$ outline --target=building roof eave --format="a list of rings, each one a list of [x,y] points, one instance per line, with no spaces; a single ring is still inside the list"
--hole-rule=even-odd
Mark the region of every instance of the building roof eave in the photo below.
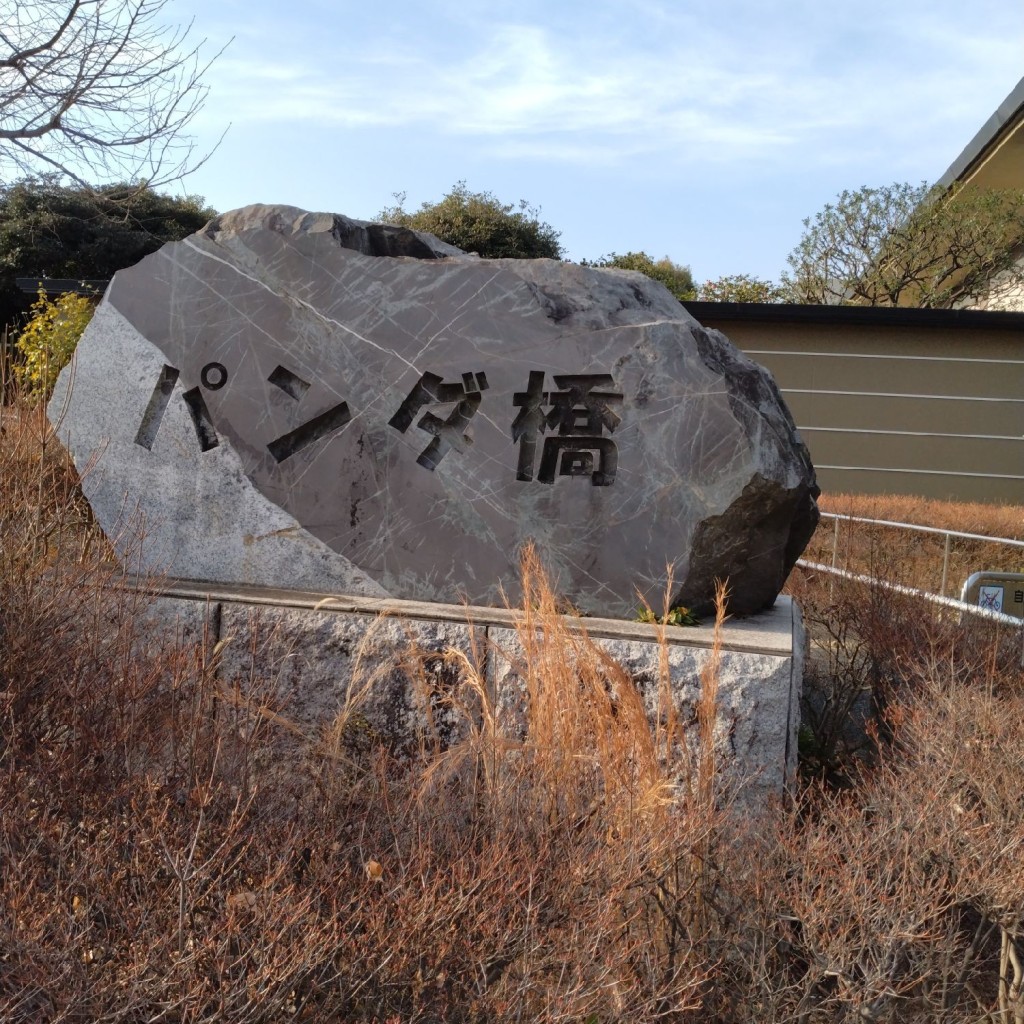
[[[998,142],[1008,127],[1012,128],[1015,122],[1024,118],[1024,79],[1023,77],[938,180],[937,185],[947,188],[957,181],[965,178],[982,161]]]
[[[927,329],[956,328],[962,330],[1007,330],[1024,333],[1024,312],[963,309],[835,305],[773,304],[685,301],[684,308],[701,323],[748,322],[825,325],[832,326],[889,327]]]

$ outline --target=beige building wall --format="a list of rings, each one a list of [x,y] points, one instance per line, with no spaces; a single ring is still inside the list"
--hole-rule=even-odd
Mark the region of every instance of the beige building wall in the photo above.
[[[905,494],[947,499],[1024,504],[1024,288],[1008,274],[974,310],[873,309],[864,307],[739,306],[734,304],[686,303],[688,310],[707,326],[719,328],[752,357],[772,371],[810,450],[823,491],[835,493]],[[1022,78],[938,181],[947,188],[959,183],[990,189],[1024,189],[1024,82]]]
[[[995,278],[987,296],[972,307],[981,310],[996,310],[1016,312],[1024,312],[1024,255],[1017,263],[1015,272],[1007,272]]]
[[[702,311],[712,304],[687,304],[705,326],[718,327],[751,357],[771,370],[811,452],[822,490],[833,493],[908,494],[942,499],[1024,504],[1024,316],[1013,330],[1005,327],[905,326],[890,324],[787,323],[725,318]],[[985,318],[986,314],[960,313],[959,318]]]

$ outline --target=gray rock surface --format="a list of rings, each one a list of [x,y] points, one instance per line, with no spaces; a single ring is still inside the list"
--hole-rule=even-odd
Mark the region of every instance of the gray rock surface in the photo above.
[[[221,216],[198,233],[117,274],[71,365],[61,376],[49,412],[84,477],[84,489],[108,536],[124,537],[133,512],[144,525],[141,565],[181,577],[298,587],[372,596],[495,604],[517,596],[519,548],[534,540],[558,590],[583,612],[631,617],[641,596],[661,608],[671,565],[673,602],[708,610],[716,578],[729,578],[731,611],[742,615],[771,605],[818,519],[813,467],[771,377],[716,332],[703,330],[662,286],[637,273],[589,268],[553,261],[487,260],[464,254],[428,235],[285,207],[253,206]]]

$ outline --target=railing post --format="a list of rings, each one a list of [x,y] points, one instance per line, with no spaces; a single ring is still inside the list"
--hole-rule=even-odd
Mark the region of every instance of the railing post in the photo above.
[[[839,529],[840,519],[838,515],[834,519],[833,544],[831,564],[832,570],[836,569],[837,554],[839,538]],[[831,574],[829,584],[829,597],[830,601],[834,599],[835,579],[835,574]]]
[[[851,522],[873,524],[921,532],[933,535],[944,534],[944,548],[941,589],[938,595],[896,585],[895,589],[914,593],[929,600],[965,611],[976,611],[972,606],[966,605],[961,601],[946,598],[945,593],[948,586],[949,566],[952,537],[1008,545],[1018,548],[1024,548],[1024,540],[988,536],[966,532],[954,531],[911,524],[830,513],[822,513],[823,517],[827,515],[832,517],[834,521],[831,566],[820,563],[809,563],[802,559],[797,559],[797,564],[821,572],[825,572],[830,576],[829,587],[830,600],[834,598],[835,577],[854,578],[891,589],[893,585],[864,575],[837,568],[840,518]],[[1024,669],[1024,624],[1013,623],[1021,632],[1021,665]],[[1000,616],[998,621],[1006,621],[1007,616]]]
[[[951,535],[946,532],[945,539],[942,576],[940,595],[945,596],[948,577],[948,569],[951,541]]]

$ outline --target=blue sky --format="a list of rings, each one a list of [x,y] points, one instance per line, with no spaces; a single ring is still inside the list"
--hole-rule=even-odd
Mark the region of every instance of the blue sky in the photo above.
[[[1024,74],[1024,3],[1014,0],[894,0],[853,4],[814,0],[671,2],[664,0],[566,0],[499,2],[297,0],[288,5],[262,0],[171,0],[164,13],[195,22],[193,32],[215,47],[234,39],[206,76],[210,98],[194,129],[207,146],[231,123],[221,147],[184,185],[222,211],[253,202],[278,202],[370,219],[403,191],[408,209],[439,199],[458,179],[511,203],[527,198],[557,230],[570,259],[637,250],[690,264],[698,281],[740,271],[777,279],[801,233],[801,221],[845,188],[938,178]]]

